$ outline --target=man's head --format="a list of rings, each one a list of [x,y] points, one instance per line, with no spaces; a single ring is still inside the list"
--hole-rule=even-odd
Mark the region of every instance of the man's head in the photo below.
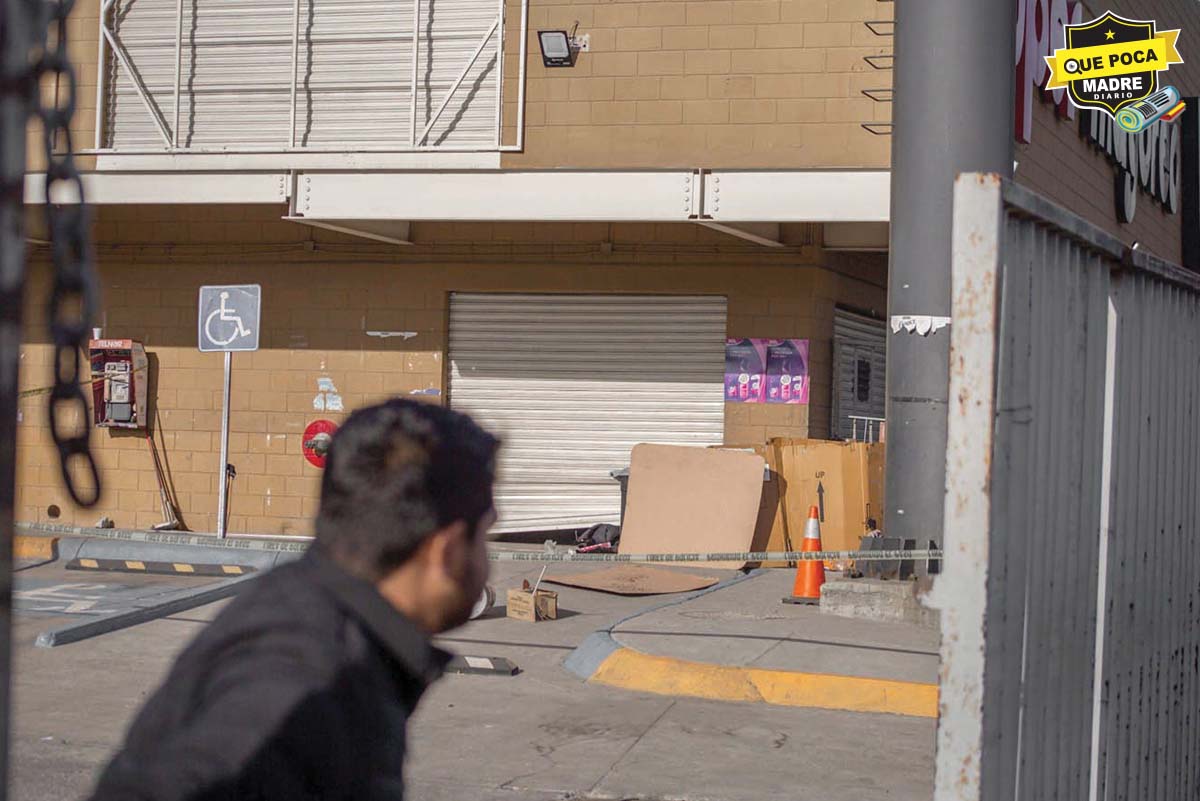
[[[333,438],[327,457],[316,529],[318,548],[350,572],[375,584],[391,602],[431,632],[442,631],[465,622],[488,577],[485,534],[495,520],[492,491],[498,441],[466,416],[440,407],[399,399],[355,411]]]

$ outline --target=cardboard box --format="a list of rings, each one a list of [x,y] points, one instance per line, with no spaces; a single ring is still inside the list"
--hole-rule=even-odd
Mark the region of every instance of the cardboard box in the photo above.
[[[882,527],[884,510],[884,468],[886,449],[885,444],[780,438],[765,444],[715,446],[723,449],[753,451],[763,457],[770,471],[770,478],[764,485],[758,520],[751,551],[800,551],[809,506],[823,507],[825,517],[821,526],[823,547],[827,550],[856,550],[861,536],[866,533],[866,520],[871,517]],[[762,567],[789,567],[784,562],[766,562]]]
[[[536,605],[531,591],[519,588],[509,589],[507,595],[507,616],[511,618],[533,622],[537,620],[550,620],[557,619],[557,593],[539,588],[537,592]]]
[[[867,518],[873,519],[882,527],[884,512],[884,469],[886,446],[880,443],[845,442],[787,439],[777,439],[770,442],[775,452],[775,465],[781,480],[781,510],[785,532],[796,550],[800,548],[809,507],[817,504],[825,514],[821,524],[822,544],[825,550],[857,550],[861,536],[867,532]]]

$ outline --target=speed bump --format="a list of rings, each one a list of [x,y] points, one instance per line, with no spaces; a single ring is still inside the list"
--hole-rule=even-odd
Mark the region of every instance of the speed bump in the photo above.
[[[462,674],[514,676],[519,672],[519,668],[511,661],[502,657],[488,657],[455,655],[446,666],[445,672],[450,673]]]
[[[76,558],[67,563],[65,567],[70,570],[105,572],[140,573],[147,574],[206,577],[218,577],[241,576],[256,572],[256,567],[245,565],[235,565],[149,561],[116,559]]]

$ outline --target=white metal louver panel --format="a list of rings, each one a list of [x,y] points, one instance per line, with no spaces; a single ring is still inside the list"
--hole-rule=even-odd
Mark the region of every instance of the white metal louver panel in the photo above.
[[[628,465],[632,446],[644,442],[700,446],[720,444],[724,433],[723,383],[726,300],[721,297],[455,294],[451,297],[449,398],[453,408],[466,412],[504,439],[496,494],[502,532],[564,529],[620,520],[620,491],[608,471]]]
[[[834,366],[832,436],[836,439],[852,439],[855,425],[850,416],[881,418],[885,417],[886,397],[886,323],[839,309],[835,311],[833,348]],[[863,437],[864,425],[861,420],[858,427],[859,437]]]
[[[378,0],[306,0],[301,5],[296,112],[296,145],[315,148],[408,147],[410,140],[412,2]],[[283,149],[290,138],[293,4],[287,0],[225,0],[219,3],[184,0],[179,147],[214,150]],[[418,59],[417,116],[418,136],[500,12],[498,0],[423,0]],[[176,0],[117,0],[111,26],[170,129],[174,121]],[[496,143],[496,37],[495,33],[424,144],[430,145],[486,147]],[[155,150],[165,145],[129,74],[116,58],[109,58],[107,145],[118,150]]]

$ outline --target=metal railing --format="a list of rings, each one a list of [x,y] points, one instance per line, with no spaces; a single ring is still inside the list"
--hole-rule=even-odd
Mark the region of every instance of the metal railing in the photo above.
[[[886,428],[886,418],[867,416],[847,415],[852,422],[851,440],[872,443],[884,440]]]
[[[1137,251],[1033,193],[995,176],[971,174],[959,177],[954,197],[952,346],[944,541],[945,566],[928,600],[942,612],[942,674],[935,799],[939,801],[1007,801],[1018,799],[1200,799],[1200,417],[1200,277]]]
[[[277,147],[241,146],[234,141],[218,149],[209,149],[181,146],[179,133],[181,128],[184,9],[183,0],[176,0],[176,19],[174,49],[173,124],[169,124],[140,75],[129,53],[110,24],[116,0],[102,0],[99,14],[98,71],[94,152],[119,152],[133,154],[170,153],[267,154],[298,153],[324,153],[519,152],[524,150],[526,73],[529,31],[529,0],[521,0],[515,136],[515,143],[504,144],[504,65],[506,0],[498,0],[498,12],[432,114],[418,131],[417,109],[421,42],[421,0],[413,0],[411,75],[409,86],[409,140],[407,145],[378,147],[317,147],[297,145],[297,122],[301,32],[301,0],[293,0],[289,89],[289,126],[287,140]],[[458,94],[468,75],[494,37],[496,62],[494,83],[495,105],[494,142],[489,145],[426,145],[432,131]],[[105,148],[105,116],[108,111],[108,59],[110,51],[124,71],[163,140],[163,150]]]

